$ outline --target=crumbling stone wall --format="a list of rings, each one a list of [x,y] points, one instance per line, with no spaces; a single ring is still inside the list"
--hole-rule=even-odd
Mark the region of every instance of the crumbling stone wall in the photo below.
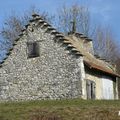
[[[36,27],[32,32],[28,31],[27,35],[23,35],[17,43],[12,52],[6,60],[2,67],[1,69],[0,67],[0,101],[5,100],[26,100],[47,99],[53,99],[72,98],[76,98],[81,97],[82,92],[81,87],[81,72],[82,72],[78,64],[81,62],[81,57],[77,57],[73,55],[70,55],[69,51],[67,50],[66,49],[62,42],[55,42],[54,35],[45,32],[45,29],[41,29],[40,27]],[[40,52],[40,56],[35,58],[28,58],[27,51],[27,44],[25,44],[29,41],[38,41],[40,47],[39,52]]]

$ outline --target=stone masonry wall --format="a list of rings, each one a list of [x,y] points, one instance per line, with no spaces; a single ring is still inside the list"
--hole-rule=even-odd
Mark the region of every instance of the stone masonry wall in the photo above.
[[[69,55],[69,51],[65,50],[65,46],[60,42],[59,43],[55,42],[54,37],[54,36],[49,33],[45,33],[45,30],[39,27],[35,28],[33,32],[28,32],[28,34],[21,37],[17,44],[14,48],[12,52],[3,65],[3,66],[0,70],[0,101],[21,100],[26,100],[47,99],[53,99],[72,98],[76,98],[81,97],[81,73],[80,69],[78,65],[78,62],[80,58],[81,57],[77,58],[73,55]],[[25,44],[29,41],[38,41],[40,49],[39,48],[40,55],[39,57],[33,58],[28,58],[27,53],[27,44]]]

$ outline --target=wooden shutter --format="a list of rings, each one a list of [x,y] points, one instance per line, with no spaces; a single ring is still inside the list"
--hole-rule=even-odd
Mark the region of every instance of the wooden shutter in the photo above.
[[[96,86],[95,82],[91,81],[92,80],[87,80],[86,83],[87,97],[87,99],[95,99],[95,86]]]
[[[87,80],[86,88],[87,90],[87,99],[91,99],[91,84],[89,80]]]
[[[95,82],[91,82],[91,99],[95,99]]]
[[[38,42],[35,42],[33,46],[34,48],[34,54],[37,56],[39,56],[39,46]]]

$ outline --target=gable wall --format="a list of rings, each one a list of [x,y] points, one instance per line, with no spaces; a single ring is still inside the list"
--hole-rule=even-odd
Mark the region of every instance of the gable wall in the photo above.
[[[68,53],[62,45],[61,43],[55,43],[53,39],[55,37],[54,36],[44,32],[44,30],[36,27],[34,32],[29,32],[27,36],[25,35],[18,41],[11,54],[0,69],[0,101],[5,100],[22,100],[43,99],[55,99],[68,98],[72,98],[81,97],[81,71],[79,67],[78,66],[78,62],[80,58],[74,58],[76,57],[68,54]],[[27,58],[27,47],[25,43],[29,41],[39,41],[40,51],[40,57],[32,58]]]

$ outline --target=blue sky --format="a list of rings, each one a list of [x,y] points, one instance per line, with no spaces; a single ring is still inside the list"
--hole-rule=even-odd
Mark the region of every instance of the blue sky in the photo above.
[[[56,13],[57,9],[63,5],[64,4],[66,4],[66,6],[70,6],[71,4],[76,3],[78,4],[87,6],[90,10],[92,18],[93,18],[96,23],[100,23],[104,25],[109,26],[112,28],[113,32],[114,35],[116,40],[120,43],[120,24],[120,13],[119,15],[120,9],[120,0],[1,0],[0,7],[0,27],[2,27],[4,20],[12,11],[15,11],[18,15],[24,13],[24,11],[28,10],[33,5],[37,7],[42,11],[47,11],[52,14]]]

